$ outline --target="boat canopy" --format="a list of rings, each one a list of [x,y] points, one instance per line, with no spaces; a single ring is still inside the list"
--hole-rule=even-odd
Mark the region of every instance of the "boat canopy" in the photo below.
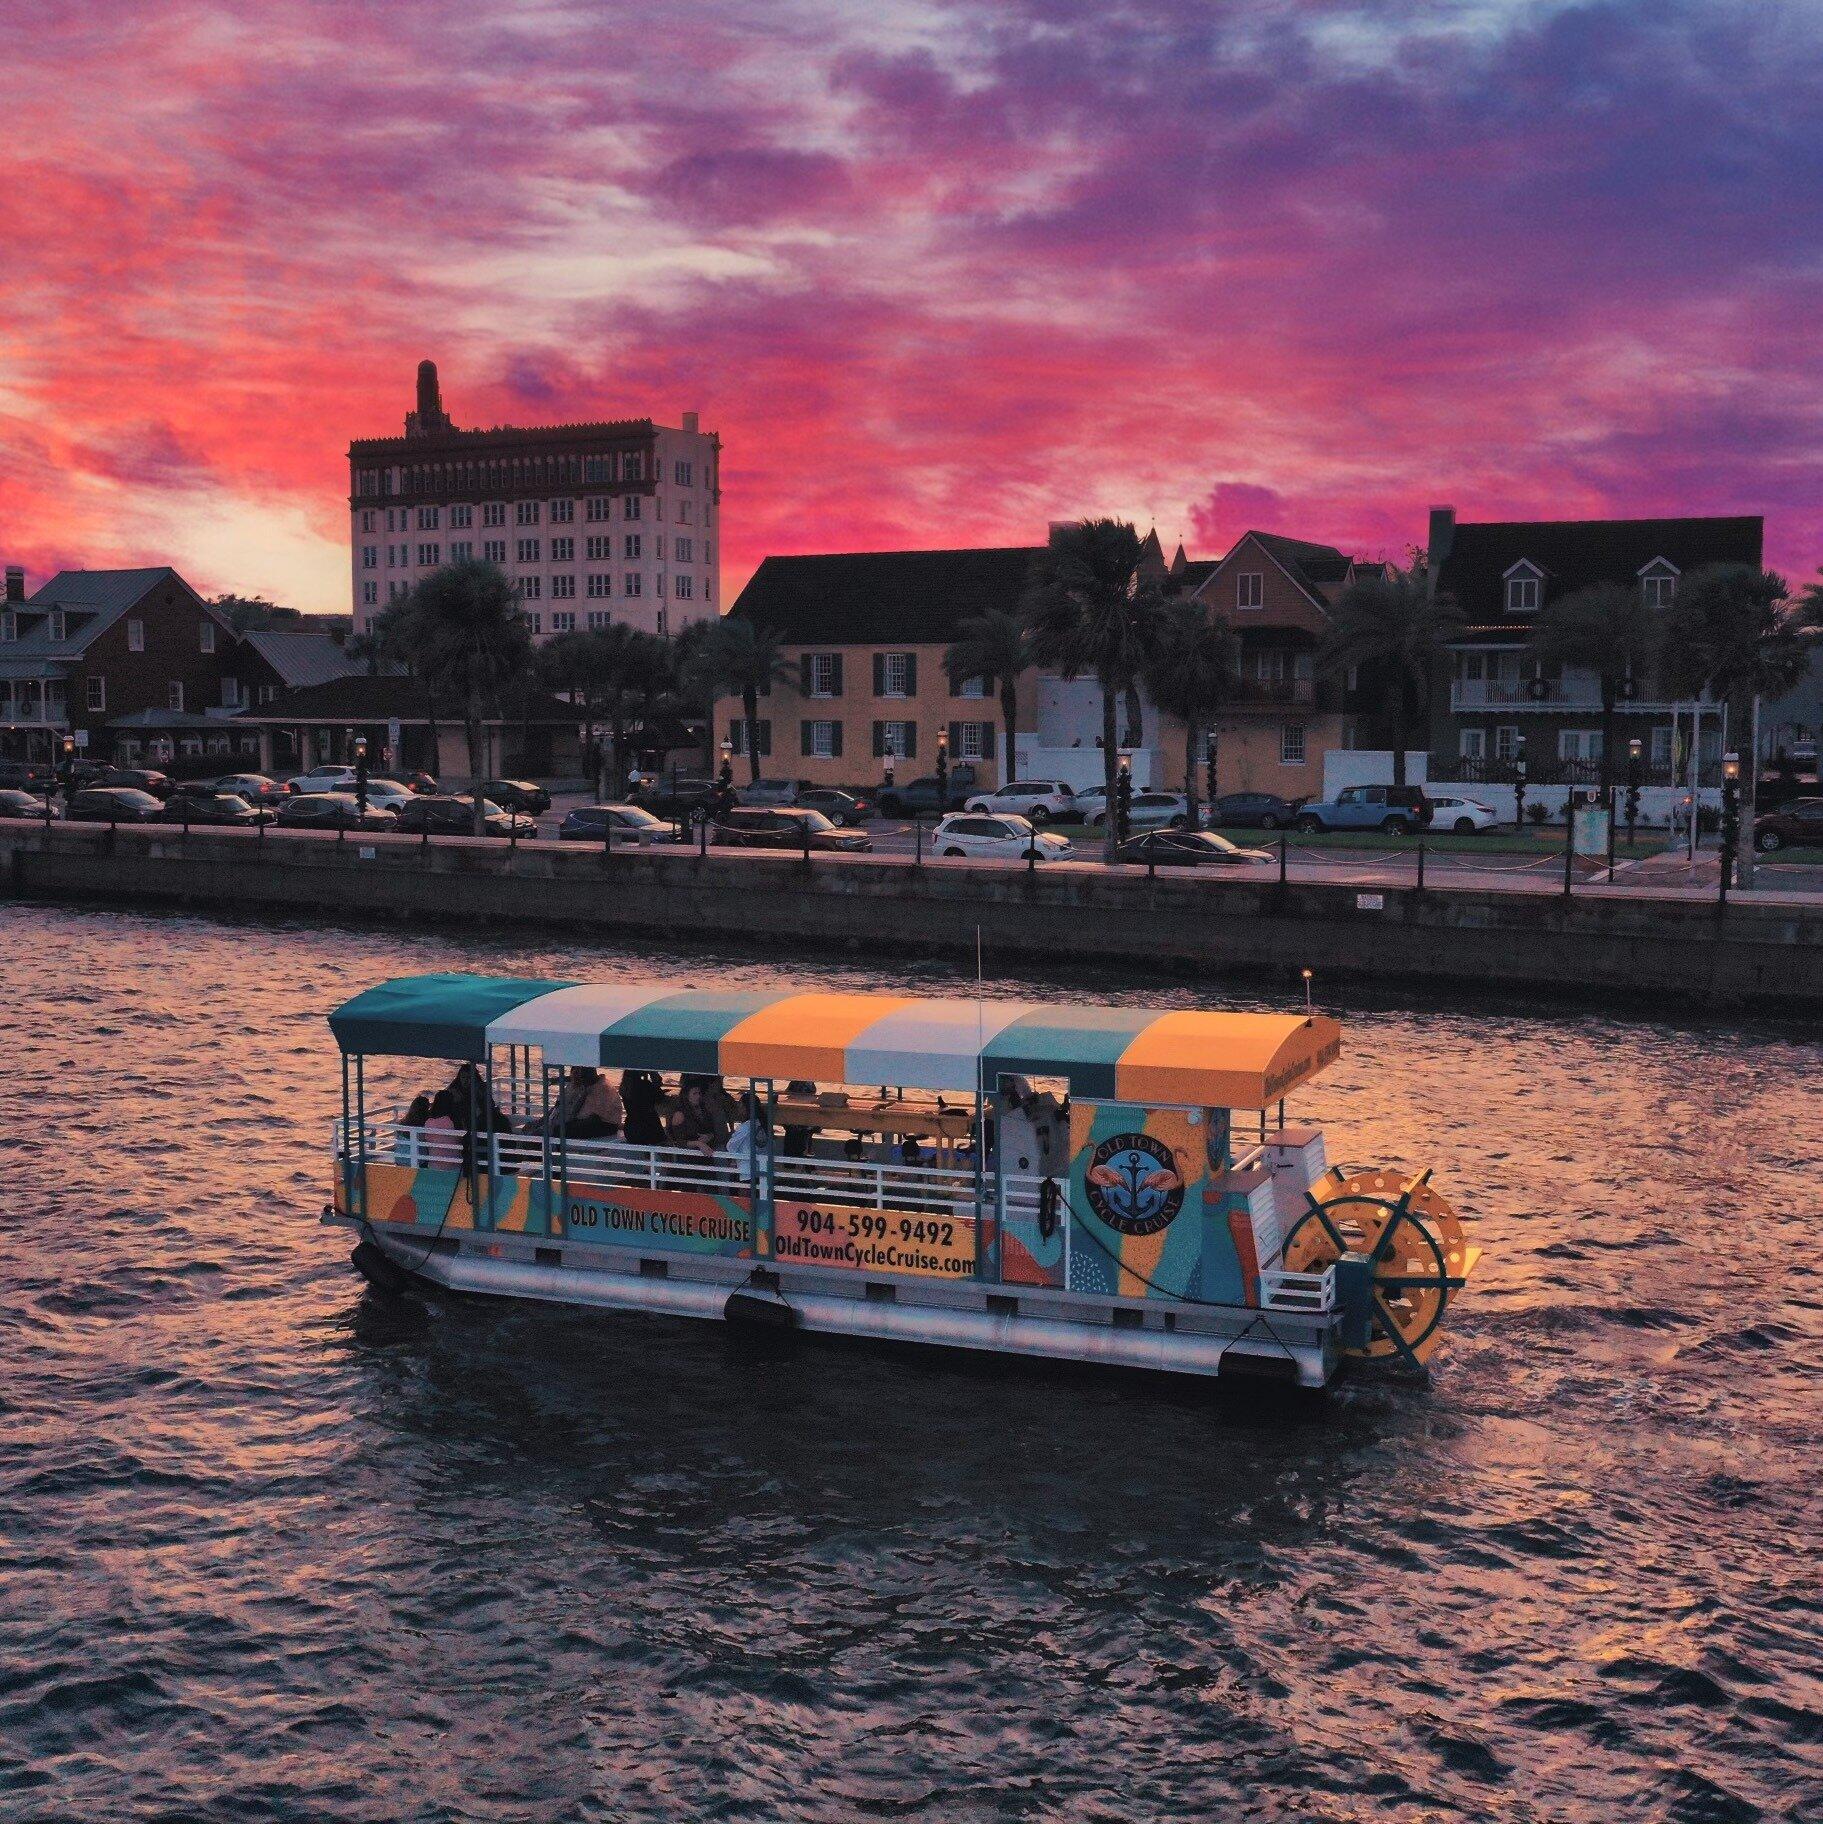
[[[712,1073],[730,1077],[883,1085],[973,1094],[980,1083],[993,1090],[1002,1074],[1066,1079],[1073,1094],[1087,1100],[1153,1105],[1264,1108],[1333,1062],[1340,1053],[1340,1025],[1324,1015],[1180,1011],[773,989],[680,990],[674,984],[641,982],[586,984],[445,974],[404,978],[373,987],[336,1009],[329,1021],[343,1052],[483,1061],[490,1046],[536,1046],[548,1064]]]

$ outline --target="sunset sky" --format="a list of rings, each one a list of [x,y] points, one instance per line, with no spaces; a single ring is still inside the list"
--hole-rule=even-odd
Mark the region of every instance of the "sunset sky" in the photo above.
[[[174,562],[197,586],[347,610],[346,443],[398,431],[421,356],[440,362],[446,404],[460,425],[700,412],[724,438],[725,600],[764,553],[1031,541],[1050,519],[1113,512],[1212,555],[1249,524],[1397,556],[1438,501],[1471,518],[1764,511],[1770,562],[1803,579],[1823,557],[1823,6],[1786,0],[1242,0],[648,0],[569,5],[525,0],[34,0],[9,11],[0,167],[0,549],[39,580],[57,565]]]

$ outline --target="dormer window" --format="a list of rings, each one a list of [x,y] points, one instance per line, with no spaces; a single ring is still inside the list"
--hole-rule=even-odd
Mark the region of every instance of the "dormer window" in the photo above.
[[[1542,574],[1528,562],[1520,562],[1505,574],[1506,593],[1505,602],[1506,612],[1516,614],[1534,614],[1540,609]]]
[[[1661,557],[1644,566],[1638,574],[1644,602],[1650,609],[1667,610],[1673,602],[1679,573],[1676,567]]]
[[[0,611],[0,642],[11,642],[17,639],[17,618],[15,613],[10,611]]]

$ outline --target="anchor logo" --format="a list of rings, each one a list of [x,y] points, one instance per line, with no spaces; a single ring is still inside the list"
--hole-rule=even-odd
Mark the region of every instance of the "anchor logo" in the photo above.
[[[1182,1206],[1186,1188],[1174,1154],[1163,1142],[1143,1132],[1110,1137],[1095,1148],[1085,1175],[1086,1198],[1093,1214],[1114,1231],[1129,1236],[1153,1235],[1169,1225]]]

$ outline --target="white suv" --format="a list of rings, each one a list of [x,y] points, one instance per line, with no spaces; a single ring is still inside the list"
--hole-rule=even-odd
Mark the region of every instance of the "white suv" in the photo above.
[[[285,782],[285,791],[292,794],[308,794],[334,792],[352,788],[356,779],[356,768],[347,765],[319,764],[305,773],[292,777]]]
[[[1040,824],[1054,818],[1071,817],[1077,812],[1071,786],[1056,780],[1012,781],[990,793],[973,795],[965,802],[965,809],[972,812],[1009,813]]]
[[[1189,822],[1187,801],[1184,794],[1149,790],[1135,790],[1131,795],[1129,822],[1133,829],[1159,827],[1184,828]],[[1106,823],[1105,792],[1097,795],[1088,809],[1087,822],[1098,829]]]
[[[1038,830],[1031,821],[1021,816],[965,812],[947,814],[935,828],[932,838],[933,853],[946,857],[981,857],[1024,861],[1033,853],[1040,862],[1067,859],[1072,852],[1069,840],[1057,834]]]

